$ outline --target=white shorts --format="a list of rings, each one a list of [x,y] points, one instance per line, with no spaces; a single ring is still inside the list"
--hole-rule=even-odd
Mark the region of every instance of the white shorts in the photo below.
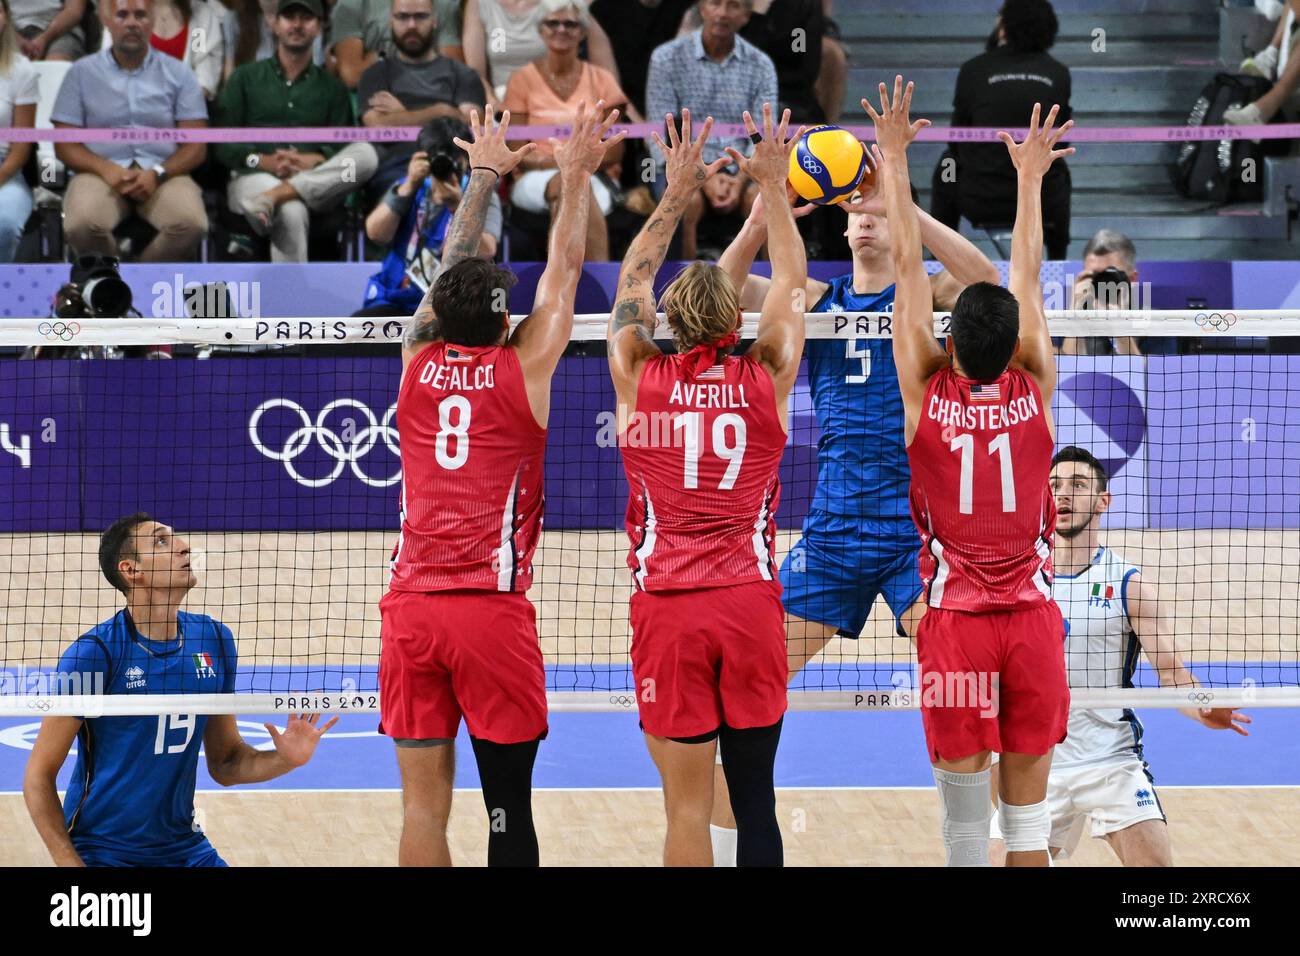
[[[1050,770],[1047,799],[1051,822],[1050,847],[1059,849],[1058,860],[1068,857],[1076,848],[1086,823],[1091,819],[1091,837],[1101,838],[1144,821],[1166,819],[1145,762],[1135,756],[1097,763]],[[990,824],[990,839],[1002,839],[996,811]]]
[[[511,202],[520,209],[534,213],[546,213],[550,209],[545,197],[546,186],[559,171],[555,169],[525,171],[516,181],[511,192]],[[608,215],[612,207],[612,197],[608,189],[598,177],[592,177],[590,181],[596,201],[603,215]]]

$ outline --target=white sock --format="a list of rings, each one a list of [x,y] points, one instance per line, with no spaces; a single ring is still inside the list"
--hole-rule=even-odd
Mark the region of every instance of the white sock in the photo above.
[[[715,867],[737,867],[737,830],[733,828],[725,828],[710,824],[710,832]]]

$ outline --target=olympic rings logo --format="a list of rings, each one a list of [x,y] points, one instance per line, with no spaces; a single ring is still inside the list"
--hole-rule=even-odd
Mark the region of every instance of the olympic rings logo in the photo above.
[[[630,708],[636,705],[636,701],[635,697],[626,695],[610,695],[610,704],[626,708]]]
[[[804,170],[814,176],[821,175],[824,171],[823,166],[817,162],[816,158],[810,154],[804,153],[800,159],[800,163]]]
[[[1225,331],[1235,325],[1238,317],[1232,312],[1217,313],[1198,313],[1194,320],[1197,326],[1203,328],[1212,328],[1217,331]]]
[[[49,339],[58,339],[64,341],[69,341],[81,331],[81,326],[76,322],[68,322],[59,321],[52,323],[43,321],[38,327],[38,333]]]
[[[288,399],[277,398],[265,401],[254,410],[249,421],[249,437],[258,452],[273,460],[283,462],[288,475],[297,483],[307,488],[319,488],[329,485],[340,476],[345,466],[350,466],[355,476],[366,485],[377,488],[389,487],[401,480],[400,455],[397,430],[391,424],[396,411],[396,404],[391,405],[380,422],[365,404],[355,399],[345,398],[332,401],[322,409],[313,422],[302,406]],[[259,437],[258,426],[263,414],[275,408],[287,408],[299,416],[302,425],[289,435],[282,450],[277,451],[267,447]],[[294,466],[294,460],[306,450],[313,438],[336,463],[330,474],[320,478],[311,478],[301,475]],[[380,437],[388,449],[399,460],[398,471],[386,478],[376,478],[366,474],[360,467],[360,459],[371,451]],[[358,409],[368,424],[349,438],[337,434],[325,426],[326,419],[334,410],[345,407]]]
[[[28,709],[46,712],[52,709],[53,705],[52,701],[47,698],[29,698],[27,703]]]
[[[1187,700],[1194,703],[1205,704],[1212,703],[1216,695],[1212,692],[1190,692],[1187,696]]]

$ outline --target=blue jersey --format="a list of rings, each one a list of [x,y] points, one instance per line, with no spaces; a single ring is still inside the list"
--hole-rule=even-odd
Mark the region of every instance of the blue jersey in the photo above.
[[[198,759],[207,720],[206,716],[171,714],[158,716],[110,716],[86,719],[79,732],[76,764],[64,803],[65,821],[73,844],[81,853],[107,855],[134,865],[180,865],[211,848],[195,820],[193,803]],[[76,640],[60,658],[60,674],[81,674],[82,687],[102,686],[107,694],[233,693],[237,659],[231,630],[208,616],[181,611],[178,615],[179,640],[155,641],[142,637],[125,609]]]
[[[837,515],[861,518],[907,518],[910,471],[904,440],[904,411],[890,339],[826,340],[808,339],[806,346],[810,392],[821,433],[818,445],[818,481],[812,508]],[[851,273],[831,280],[829,289],[810,311],[818,313],[849,312],[893,312],[895,285],[878,293],[854,294]]]

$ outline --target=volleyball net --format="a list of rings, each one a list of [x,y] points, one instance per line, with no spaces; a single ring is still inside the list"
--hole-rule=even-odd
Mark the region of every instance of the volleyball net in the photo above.
[[[0,574],[0,715],[211,713],[377,710],[381,599],[396,538],[401,475],[395,410],[402,320],[306,317],[279,319],[0,320]],[[1059,447],[1075,445],[1095,455],[1109,474],[1110,505],[1098,521],[1100,544],[1136,567],[1158,610],[1143,634],[1070,654],[1075,707],[1293,706],[1300,704],[1300,410],[1300,315],[1291,312],[1204,311],[1049,312],[1053,335],[1066,340],[1053,407]],[[600,314],[578,316],[572,347],[554,375],[545,478],[546,512],[532,590],[553,709],[626,711],[636,707],[629,652],[626,495]],[[181,606],[229,626],[239,655],[233,693],[179,693],[188,683],[107,694],[121,673],[94,687],[66,666],[69,647],[125,604],[99,570],[99,535],[113,520],[144,510],[187,540],[198,582]],[[789,439],[782,467],[777,554],[789,574],[825,573],[799,546],[803,523],[812,510],[829,510],[860,564],[846,569],[867,615],[857,639],[836,638],[791,681],[791,707],[806,709],[917,707],[924,688],[912,644],[875,588],[870,556],[887,521],[908,520],[895,499],[837,502],[835,488],[818,489],[819,424],[805,368],[791,398]],[[862,386],[860,449],[886,448],[868,382],[886,373],[867,344],[893,332],[888,314],[809,315],[807,352],[847,361],[846,385]],[[1097,585],[1090,607],[1129,610],[1123,582]],[[202,673],[205,652],[178,646],[175,674]],[[1157,637],[1183,668],[1152,668],[1150,654]],[[170,361],[115,357],[160,344],[172,346]],[[17,359],[24,348],[59,358]]]

